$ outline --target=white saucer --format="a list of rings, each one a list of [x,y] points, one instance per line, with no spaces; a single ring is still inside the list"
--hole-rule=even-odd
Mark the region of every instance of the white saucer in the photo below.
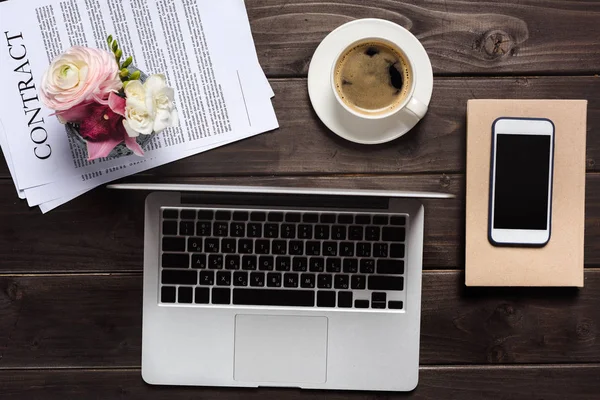
[[[423,46],[409,31],[398,25],[389,21],[378,19],[361,19],[344,24],[333,31],[320,43],[314,54],[309,67],[308,78],[308,90],[310,99],[314,109],[321,121],[332,131],[341,137],[353,142],[364,144],[379,144],[393,140],[405,134],[419,122],[419,117],[407,110],[402,110],[388,118],[377,120],[362,119],[350,113],[337,102],[331,86],[331,71],[336,58],[347,46],[358,40],[371,37],[385,38],[396,43],[402,43],[401,47],[413,64],[416,84],[413,95],[425,105],[429,104],[431,98],[433,86],[433,74],[430,60]]]

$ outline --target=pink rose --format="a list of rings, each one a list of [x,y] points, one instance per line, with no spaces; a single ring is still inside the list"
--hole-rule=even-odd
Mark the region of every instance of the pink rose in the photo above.
[[[122,87],[122,83],[119,77],[119,68],[113,54],[105,50],[84,47],[74,46],[53,60],[49,67],[44,74],[40,91],[40,98],[47,107],[56,111],[56,115],[64,122],[76,122],[82,119],[79,111],[84,107],[78,107],[92,102],[107,105],[110,92],[118,92]]]

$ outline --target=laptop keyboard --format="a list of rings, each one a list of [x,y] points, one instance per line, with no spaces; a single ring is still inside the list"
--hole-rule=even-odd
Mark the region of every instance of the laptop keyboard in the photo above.
[[[202,305],[317,307],[376,309],[403,309],[405,298],[405,246],[408,215],[383,213],[315,212],[287,210],[257,210],[162,207],[161,214],[160,302]]]

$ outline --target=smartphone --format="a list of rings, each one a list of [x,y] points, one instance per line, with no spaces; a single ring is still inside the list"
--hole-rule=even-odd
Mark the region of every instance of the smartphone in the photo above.
[[[523,246],[542,247],[547,244],[551,236],[552,189],[554,156],[554,142],[555,132],[554,125],[549,119],[519,118],[500,118],[494,121],[492,128],[492,141],[488,239],[494,246]]]

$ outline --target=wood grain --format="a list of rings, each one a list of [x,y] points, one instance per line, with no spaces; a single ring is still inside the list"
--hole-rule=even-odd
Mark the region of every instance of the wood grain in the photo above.
[[[25,202],[15,200],[14,188],[5,180],[0,182],[0,240],[0,273],[21,272],[21,273],[139,271],[142,267],[143,231],[143,206],[146,193],[113,191],[101,187],[84,195],[46,215],[42,215],[37,209],[28,209]],[[244,184],[270,186],[322,187],[372,189],[437,191],[455,194],[457,199],[425,200],[424,269],[447,268],[462,268],[464,263],[464,177],[459,174],[428,175],[354,176],[308,177],[194,178],[180,178],[176,180],[146,176],[131,177],[128,181],[139,182],[143,181],[218,184]],[[600,266],[600,174],[587,173],[586,203],[585,262],[587,266]]]
[[[545,98],[588,99],[587,171],[597,171],[600,158],[600,135],[592,134],[600,124],[600,79],[595,77],[553,77],[549,78],[510,78],[494,79],[472,78],[467,79],[449,78],[436,78],[433,96],[428,114],[412,131],[391,143],[374,146],[359,145],[343,140],[331,132],[319,121],[310,104],[304,79],[271,81],[275,92],[274,104],[281,128],[274,131],[154,169],[147,173],[157,176],[224,176],[324,174],[351,173],[420,173],[427,172],[452,173],[465,171],[466,115],[466,103],[469,98],[507,98],[540,99]],[[8,171],[4,161],[0,161],[0,176],[7,177]]]
[[[367,2],[356,0],[311,1],[269,0],[254,0],[246,2],[260,62],[269,76],[303,76],[307,74],[309,64],[316,47],[327,34],[344,23],[361,18],[380,18],[392,21],[408,29],[421,41],[429,56],[436,74],[555,74],[594,73],[600,60],[600,42],[591,38],[600,36],[600,27],[597,22],[600,17],[600,3],[590,2],[517,0],[493,2],[439,0],[424,2],[418,0],[402,1],[375,0]]]
[[[76,370],[24,370],[0,371],[0,400],[42,399],[53,400],[76,399],[119,399],[174,400],[198,398],[205,400],[260,400],[267,399],[290,400],[369,400],[384,399],[443,400],[447,399],[464,400],[484,399],[489,400],[529,400],[533,399],[556,400],[594,400],[600,387],[596,379],[600,373],[600,366],[596,364],[583,366],[565,365],[533,366],[524,368],[508,367],[421,367],[419,386],[411,393],[387,393],[304,391],[297,389],[252,389],[181,387],[164,387],[147,385],[142,381],[140,369]]]
[[[425,272],[423,277],[421,349],[421,364],[506,364],[599,362],[600,355],[600,269],[585,272],[585,289],[468,289],[464,287],[464,276],[460,271]],[[140,367],[141,348],[142,274],[101,275],[0,276],[0,369],[15,368],[77,367]]]

